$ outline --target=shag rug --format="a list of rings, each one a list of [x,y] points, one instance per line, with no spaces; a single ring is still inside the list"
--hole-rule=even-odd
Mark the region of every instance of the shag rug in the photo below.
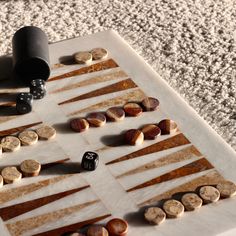
[[[89,34],[107,29],[114,29],[144,58],[174,89],[178,91],[199,114],[232,146],[236,151],[236,0],[230,0],[111,0],[57,0],[37,0],[33,1],[13,0],[2,0],[0,4],[0,55],[11,53],[11,40],[15,31],[24,25],[34,25],[43,29],[48,35],[50,42]]]

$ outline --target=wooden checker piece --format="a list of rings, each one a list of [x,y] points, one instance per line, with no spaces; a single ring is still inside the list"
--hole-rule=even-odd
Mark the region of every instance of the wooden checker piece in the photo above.
[[[41,165],[38,161],[34,160],[24,160],[20,165],[20,169],[22,172],[24,176],[29,177],[35,176],[39,175],[39,173],[41,169]]]
[[[11,136],[7,136],[3,138],[2,137],[1,144],[3,151],[8,152],[12,152],[16,151],[20,149],[21,142],[20,141],[17,137]]]
[[[38,140],[38,136],[36,132],[32,130],[27,130],[20,132],[18,135],[19,140],[20,140],[22,145],[32,145],[36,144]]]
[[[103,48],[95,48],[91,51],[92,57],[92,59],[95,60],[99,60],[107,58],[108,54],[107,50]]]
[[[145,125],[141,130],[142,131],[144,135],[144,139],[149,140],[153,140],[157,138],[157,137],[161,135],[161,130],[157,125],[151,124],[147,124],[149,125]]]
[[[128,232],[128,224],[125,220],[118,218],[114,218],[107,222],[106,227],[107,231],[108,229],[109,235],[116,236],[126,236]]]
[[[55,138],[56,134],[56,130],[53,127],[45,125],[46,126],[39,127],[41,128],[36,129],[36,133],[37,133],[40,139],[48,140],[52,140],[51,139]]]
[[[3,182],[3,178],[0,174],[0,189],[3,185],[4,181]]]
[[[98,225],[93,225],[89,227],[87,231],[87,236],[109,236],[109,234],[106,228],[103,227]]]
[[[107,116],[109,120],[117,122],[124,120],[125,116],[125,113],[123,109],[118,107],[113,107],[109,108],[106,112],[106,116]]]
[[[159,108],[159,104],[160,104],[158,99],[152,97],[148,97],[144,99],[141,104],[142,104],[143,107],[145,111],[152,111],[157,110],[158,106]]]
[[[157,207],[150,207],[146,209],[144,215],[145,218],[150,224],[159,225],[164,222],[166,218],[166,214],[161,208]]]
[[[75,53],[74,57],[75,61],[79,64],[87,64],[91,62],[92,60],[92,54],[90,52],[84,51],[79,52]]]
[[[125,142],[130,145],[139,145],[143,143],[144,139],[144,133],[143,135],[142,131],[135,129],[131,129],[127,131],[126,130],[125,137]]]
[[[4,182],[9,184],[12,183],[19,181],[22,177],[22,174],[18,171],[16,167],[5,167],[1,172],[1,174],[4,180]]]
[[[163,208],[165,212],[169,218],[176,218],[182,216],[184,212],[184,207],[182,203],[176,200],[172,199],[170,200],[168,200],[164,203]]]
[[[70,121],[70,126],[73,131],[78,132],[83,132],[89,129],[89,123],[86,119],[82,118],[76,118]]]
[[[92,113],[87,116],[87,119],[91,126],[100,127],[105,125],[106,121],[106,117],[103,113],[95,112],[96,113]]]
[[[158,125],[158,126],[161,130],[161,134],[174,134],[177,130],[177,125],[173,120],[167,119],[163,119],[165,120],[160,121]]]
[[[220,196],[223,198],[225,198],[232,197],[236,195],[236,184],[230,181],[226,181],[219,183],[216,187],[219,192],[220,192]]]
[[[71,232],[73,233],[68,233],[63,236],[86,236],[84,234],[76,232]]]
[[[211,203],[216,202],[218,201],[220,197],[220,193],[215,187],[209,186],[204,186],[200,188],[199,193],[200,197],[203,199],[204,203]]]
[[[202,200],[197,194],[193,193],[187,193],[182,196],[181,201],[182,202],[184,206],[187,211],[193,211],[200,208],[202,205],[203,200],[202,202]]]
[[[131,102],[133,103],[130,102],[130,103],[125,104],[123,108],[124,108],[125,113],[129,116],[138,116],[142,114],[143,110],[141,106],[139,104],[135,103]]]

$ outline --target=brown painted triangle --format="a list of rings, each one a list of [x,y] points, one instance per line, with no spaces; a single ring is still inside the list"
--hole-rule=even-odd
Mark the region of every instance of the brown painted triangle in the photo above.
[[[0,131],[0,137],[1,137],[13,134],[17,132],[20,132],[26,129],[37,125],[43,123],[41,122],[37,122],[35,123],[34,123],[26,125],[13,128],[5,130]]]
[[[0,208],[0,215],[3,220],[6,221],[20,215],[33,210],[40,207],[55,201],[70,195],[74,193],[78,192],[89,187],[89,185],[88,185],[78,188],[77,188],[62,192],[51,195],[36,199],[25,202],[10,206],[2,208]]]
[[[61,75],[50,78],[49,78],[48,82],[54,81],[76,76],[89,73],[100,71],[104,70],[118,67],[118,65],[113,59],[109,59],[109,60],[104,61],[88,66],[75,70],[71,71],[67,73],[65,73]]]
[[[65,226],[55,229],[45,232],[33,235],[34,236],[54,236],[63,235],[65,233],[76,231],[81,228],[91,224],[93,224],[97,222],[107,218],[111,216],[111,214],[107,214],[95,218],[83,221],[73,224]]]
[[[172,148],[180,146],[187,144],[188,144],[191,142],[181,133],[174,136],[164,140],[151,145],[144,148],[131,153],[114,160],[107,163],[105,164],[108,165],[116,163],[123,161],[129,160],[135,158],[145,155],[157,152],[166,150]]]
[[[212,164],[206,159],[204,158],[202,158],[198,160],[190,163],[181,167],[171,171],[167,173],[157,177],[138,185],[127,190],[125,191],[130,192],[150,186],[168,181],[182,177],[200,172],[214,168]]]
[[[127,79],[116,83],[103,87],[99,89],[94,90],[90,92],[77,96],[68,100],[62,102],[57,105],[60,105],[66,104],[86,99],[103,95],[116,92],[125,90],[137,87],[137,86],[131,79]]]
[[[139,206],[143,206],[153,204],[158,202],[162,200],[171,198],[174,194],[188,192],[195,192],[198,187],[205,185],[215,185],[219,183],[220,182],[225,180],[223,176],[221,176],[219,172],[215,170],[213,170],[204,175],[196,178],[181,185],[167,191],[161,194],[159,194],[139,204]]]
[[[44,170],[52,167],[58,164],[60,164],[70,160],[70,158],[66,158],[64,159],[58,160],[48,163],[42,164],[41,166],[41,170]]]

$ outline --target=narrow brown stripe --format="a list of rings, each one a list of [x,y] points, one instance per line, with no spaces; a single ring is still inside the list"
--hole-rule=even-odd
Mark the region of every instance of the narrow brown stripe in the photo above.
[[[70,103],[86,99],[103,95],[116,92],[125,90],[137,87],[137,86],[131,79],[127,79],[122,81],[121,81],[114,84],[103,87],[99,89],[94,90],[90,92],[77,96],[68,100],[62,102],[57,105],[61,105]]]
[[[199,187],[205,185],[215,185],[220,182],[224,180],[225,180],[224,177],[221,176],[220,173],[215,170],[213,170],[204,175],[194,179],[181,185],[174,188],[163,193],[153,197],[139,204],[139,206],[142,206],[156,203],[164,199],[168,199],[172,197],[174,194],[188,192],[193,192]]]
[[[145,155],[161,151],[176,147],[181,146],[187,144],[191,143],[190,142],[182,133],[179,134],[149,146],[126,155],[114,160],[107,163],[105,164],[108,165],[135,158]]]
[[[192,146],[183,149],[179,151],[175,152],[151,162],[134,169],[133,169],[122,174],[117,176],[117,178],[119,178],[135,174],[139,173],[152,169],[162,167],[166,165],[167,165],[183,161],[202,156],[202,155],[195,147],[191,145]]]
[[[39,124],[42,124],[42,122],[38,122],[34,123],[26,125],[13,128],[5,130],[0,131],[0,137],[1,137],[13,134],[17,132],[20,132],[28,128],[35,126]]]
[[[85,67],[79,69],[66,73],[63,74],[55,77],[50,78],[48,81],[49,82],[57,80],[59,80],[63,79],[80,75],[90,73],[104,70],[118,67],[118,64],[112,59],[111,59],[101,62]]]
[[[16,105],[16,102],[12,101],[10,102],[4,102],[0,103],[0,108],[2,108],[5,107],[3,108],[11,107]]]
[[[70,160],[70,158],[67,158],[63,159],[55,161],[48,163],[42,164],[41,167],[42,170],[50,168],[58,164],[60,164]]]
[[[214,168],[213,166],[207,159],[203,158],[202,159],[192,162],[186,165],[181,167],[162,175],[152,179],[139,185],[138,185],[127,190],[125,191],[129,192],[133,191],[150,186],[160,183],[175,179],[189,175],[200,172],[210,169]]]
[[[4,221],[6,221],[20,215],[25,213],[42,206],[47,204],[65,197],[77,192],[78,192],[89,187],[89,185],[73,189],[66,191],[58,193],[44,197],[32,200],[14,205],[6,207],[0,209],[0,215]]]
[[[97,222],[107,218],[111,216],[111,214],[107,214],[107,215],[100,216],[92,219],[87,220],[73,224],[65,226],[55,229],[45,232],[33,235],[34,236],[56,236],[64,234],[64,233],[76,231],[79,229],[91,224],[93,224]]]

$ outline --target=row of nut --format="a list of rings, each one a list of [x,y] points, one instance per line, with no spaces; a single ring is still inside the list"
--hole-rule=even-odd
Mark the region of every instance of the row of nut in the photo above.
[[[21,145],[27,146],[36,144],[38,141],[38,139],[47,140],[53,139],[56,135],[56,131],[53,127],[45,125],[41,127],[40,127],[34,131],[35,130],[25,130],[21,132],[17,136],[11,136],[11,135],[3,137],[1,140],[0,147],[0,154],[2,154],[2,151],[7,152],[12,152],[16,151],[20,149]]]
[[[193,211],[200,208],[204,202],[206,204],[216,202],[221,198],[227,198],[232,197],[236,195],[236,184],[230,181],[225,181],[217,184],[216,187],[210,186],[202,186],[200,189],[198,194],[194,193],[187,193],[182,196],[181,201],[176,200],[172,199],[165,201],[162,208],[156,207],[150,207],[145,210],[144,217],[150,224],[158,225],[165,221],[166,217],[172,218],[176,218],[182,216],[184,212],[184,210],[189,211]]]
[[[120,218],[115,218],[110,220],[106,223],[105,227],[101,225],[92,225],[87,229],[86,236],[126,236],[128,232],[128,223],[124,220]],[[85,236],[85,234],[80,233],[76,232],[72,232],[65,235],[70,236]]]

